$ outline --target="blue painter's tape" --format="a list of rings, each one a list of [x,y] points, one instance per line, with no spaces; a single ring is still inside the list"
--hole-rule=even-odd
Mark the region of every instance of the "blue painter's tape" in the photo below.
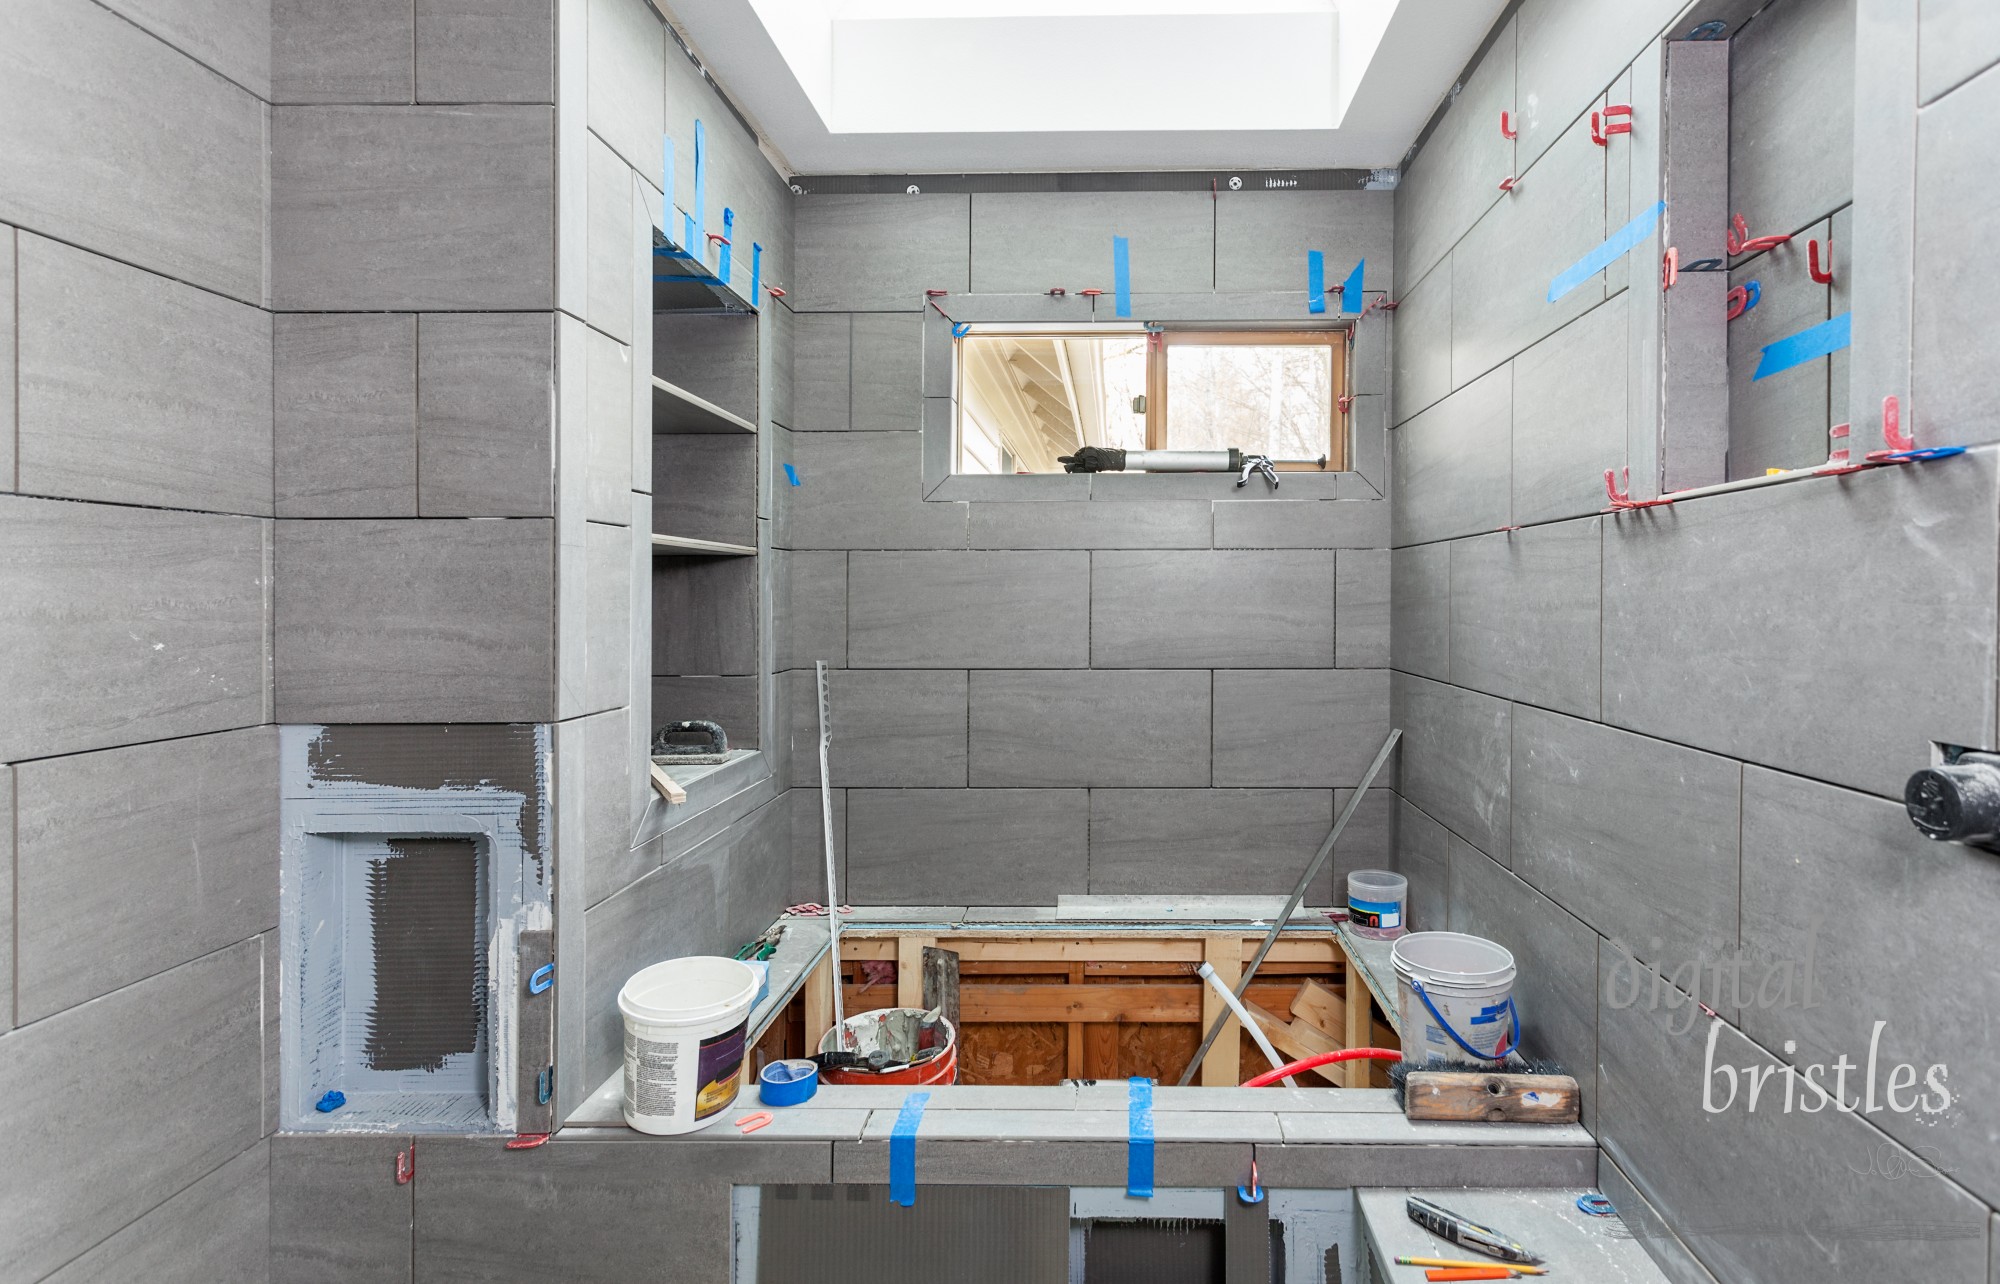
[[[1363,287],[1365,259],[1358,262],[1343,284],[1341,309],[1344,313],[1359,314],[1364,306],[1363,297]]]
[[[723,231],[722,240],[719,244],[718,279],[724,284],[728,284],[731,274],[734,220],[733,209],[725,207],[723,211]]]
[[[752,242],[753,260],[750,302],[753,307],[761,307],[761,244]]]
[[[1154,1123],[1152,1115],[1152,1080],[1134,1076],[1128,1082],[1128,1177],[1126,1194],[1130,1197],[1149,1198],[1153,1197],[1154,1165]]]
[[[798,487],[801,483],[798,475],[793,464],[787,463],[782,466],[791,486]]]
[[[704,220],[706,152],[704,125],[697,118],[693,125],[694,145],[692,209],[688,222],[688,234],[686,248],[706,263],[704,238],[705,227]]]
[[[1758,365],[1752,379],[1756,381],[1848,347],[1851,342],[1851,312],[1840,315],[1763,348]]]
[[[1115,304],[1115,314],[1121,318],[1128,318],[1132,315],[1129,252],[1129,243],[1127,237],[1113,236],[1113,261]]]
[[[1555,302],[1629,252],[1650,236],[1667,208],[1666,202],[1660,201],[1633,219],[1609,238],[1552,280],[1546,296],[1549,303]]]
[[[1321,251],[1313,250],[1307,252],[1307,305],[1309,313],[1320,314],[1325,312],[1324,257]]]
[[[915,1143],[923,1112],[931,1094],[927,1092],[916,1092],[907,1095],[904,1099],[890,1139],[890,1192],[892,1201],[906,1207],[913,1207],[915,1195]]]
[[[970,323],[952,323],[952,332],[954,339],[964,338],[970,329]]]

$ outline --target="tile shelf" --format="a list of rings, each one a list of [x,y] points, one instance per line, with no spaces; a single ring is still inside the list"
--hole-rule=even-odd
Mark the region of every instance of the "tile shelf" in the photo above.
[[[655,533],[651,537],[654,556],[718,556],[723,557],[756,556],[758,551],[755,547],[733,543],[659,534]]]
[[[746,301],[695,254],[678,245],[656,226],[653,233],[653,308],[654,312],[725,312],[748,313],[758,311],[754,300]]]
[[[756,426],[749,421],[655,375],[652,379],[652,432],[657,433],[722,434],[755,434]]]

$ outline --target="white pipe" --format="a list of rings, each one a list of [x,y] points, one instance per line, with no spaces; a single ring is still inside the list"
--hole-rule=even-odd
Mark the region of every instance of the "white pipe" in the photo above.
[[[1281,1058],[1262,1030],[1229,987],[1222,982],[1209,963],[1203,961],[1198,970],[1198,975],[1221,997],[1269,1060],[1273,1069],[1289,1064]],[[1295,1078],[1287,1076],[1283,1080],[1287,1086],[1298,1087]]]
[[[846,1050],[851,1038],[844,1024],[843,993],[838,940],[839,934],[839,900],[832,826],[833,821],[828,764],[830,734],[826,668],[824,661],[816,661],[817,700],[819,716],[819,741],[818,748],[827,889],[826,909],[829,926],[829,964],[832,974],[832,1000],[834,1029],[839,1032],[839,1048]]]

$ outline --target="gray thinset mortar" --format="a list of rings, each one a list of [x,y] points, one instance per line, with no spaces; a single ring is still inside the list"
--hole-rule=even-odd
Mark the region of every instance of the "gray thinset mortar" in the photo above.
[[[547,1039],[521,1038],[522,1008],[553,996],[528,996],[519,949],[521,933],[553,931],[546,840],[550,803],[549,730],[537,725],[405,726],[281,727],[281,1122],[286,1129],[309,1131],[513,1131],[521,1117],[522,1090],[549,1061]],[[377,1066],[369,1051],[370,1011],[420,1017],[421,1005],[440,998],[459,1016],[464,986],[448,978],[442,989],[403,968],[379,969],[367,893],[371,865],[412,859],[412,840],[469,841],[479,868],[474,944],[483,945],[483,965],[472,970],[483,990],[484,1036],[473,1051],[449,1051],[434,1069],[437,1050],[402,1049]],[[345,1092],[349,1105],[329,1115],[312,1108],[329,1087]],[[421,1065],[390,1069],[412,1057]],[[441,905],[418,914],[444,915]]]
[[[389,839],[385,844],[394,858],[369,862],[367,882],[376,982],[363,1050],[366,1065],[373,1070],[441,1070],[454,1053],[477,1053],[487,1008],[479,909],[480,862],[472,839]]]

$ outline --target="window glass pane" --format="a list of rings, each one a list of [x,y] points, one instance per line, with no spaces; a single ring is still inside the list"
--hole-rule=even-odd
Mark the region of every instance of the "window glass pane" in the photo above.
[[[1333,406],[1333,347],[1329,344],[1203,345],[1174,343],[1167,350],[1167,402],[1166,449],[1182,450],[1235,448],[1280,459],[1315,459],[1328,453]]]
[[[1102,336],[968,335],[957,344],[961,403],[958,470],[962,473],[1062,472],[1058,458],[1086,444],[1139,450],[1145,447],[1145,414],[1133,409],[1134,399],[1146,392],[1146,337],[1138,332]]]

